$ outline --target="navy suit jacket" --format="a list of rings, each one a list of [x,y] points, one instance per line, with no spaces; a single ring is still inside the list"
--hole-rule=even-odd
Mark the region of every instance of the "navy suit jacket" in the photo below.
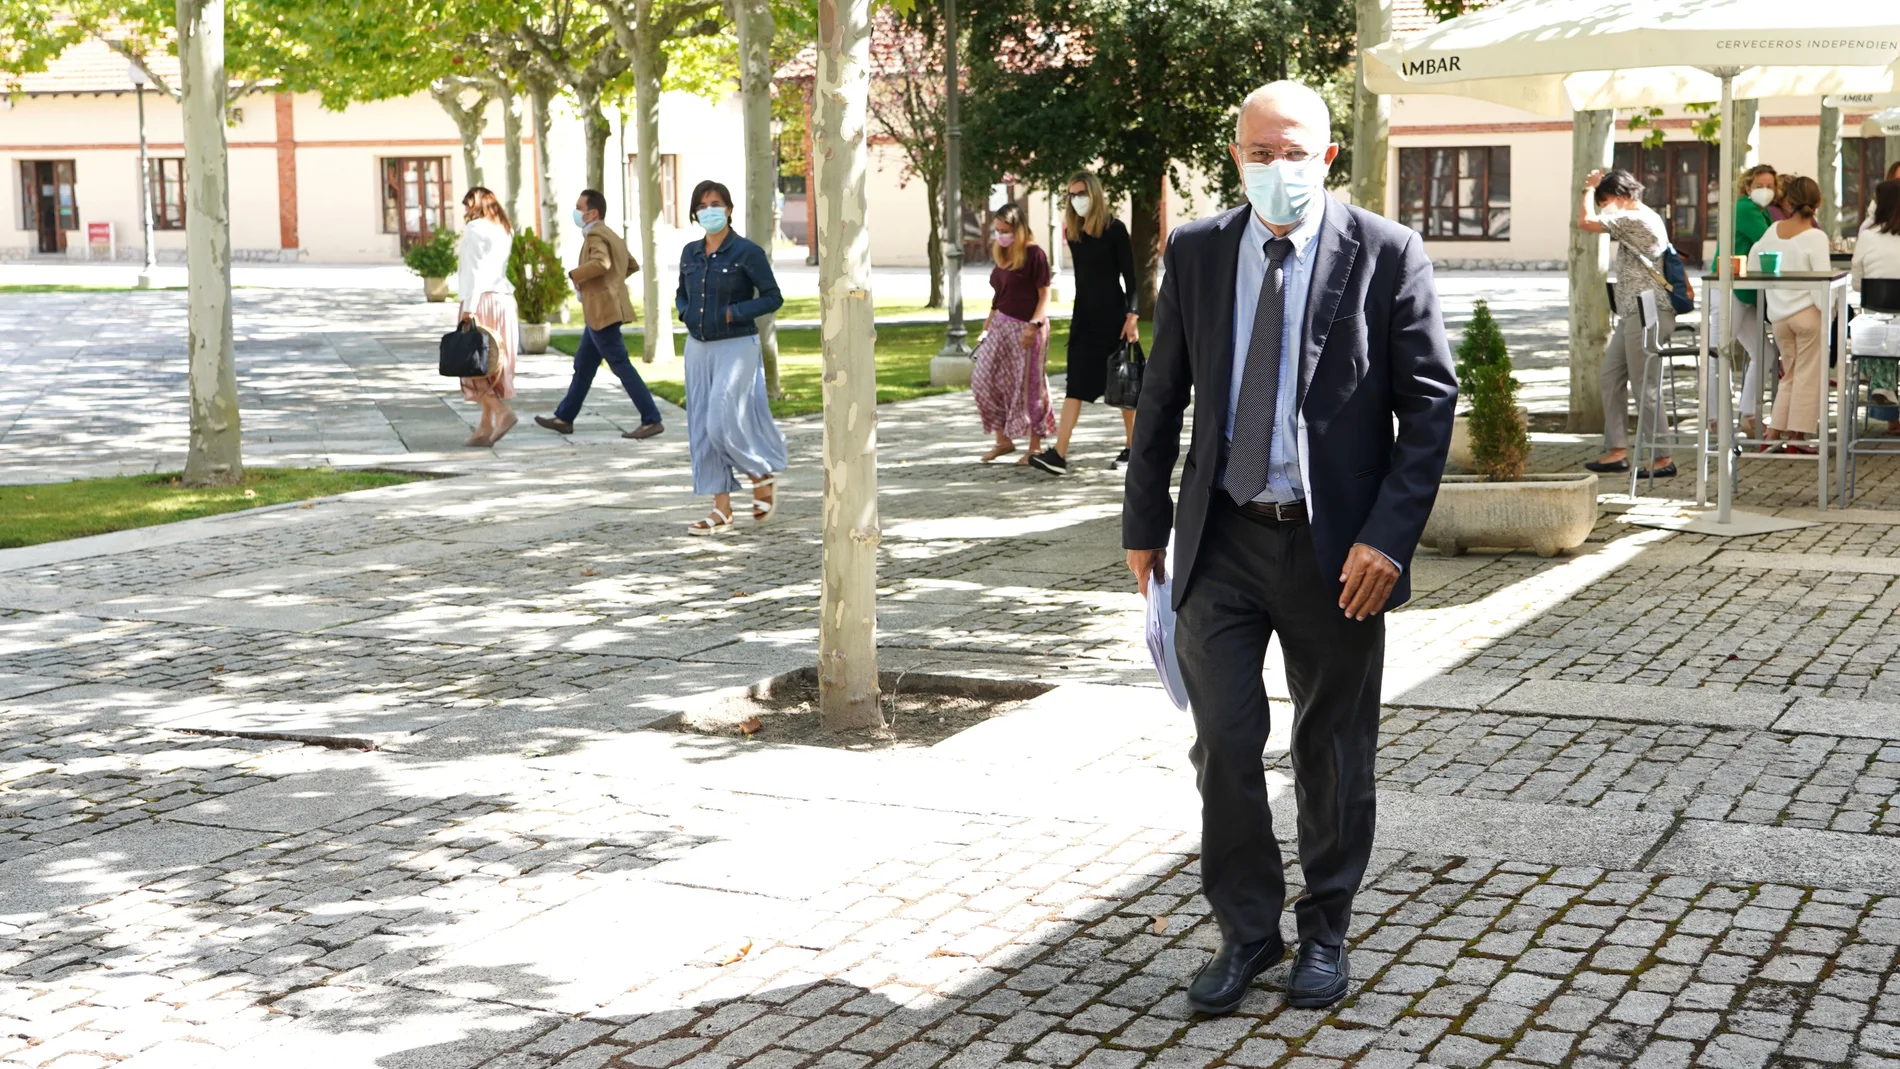
[[[1313,542],[1326,582],[1339,592],[1338,576],[1353,543],[1366,543],[1398,563],[1403,571],[1385,607],[1392,609],[1409,599],[1411,558],[1432,508],[1449,447],[1457,388],[1430,264],[1415,231],[1328,196],[1318,237],[1298,362],[1301,457]],[[1170,234],[1127,472],[1123,519],[1125,549],[1161,549],[1175,532],[1173,599],[1178,608],[1192,585],[1206,521],[1225,447],[1223,430],[1232,376],[1235,274],[1248,206],[1179,227]],[[1176,509],[1169,493],[1186,409],[1192,401],[1195,416]]]

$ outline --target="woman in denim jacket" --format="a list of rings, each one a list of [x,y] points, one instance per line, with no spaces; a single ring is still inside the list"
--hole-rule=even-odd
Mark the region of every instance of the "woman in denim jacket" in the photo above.
[[[705,238],[687,245],[682,254],[675,312],[690,334],[685,347],[686,406],[694,492],[714,495],[712,514],[688,527],[691,535],[713,535],[734,530],[729,494],[743,487],[736,475],[743,472],[751,483],[754,522],[764,522],[776,511],[775,476],[787,466],[786,442],[773,420],[766,389],[756,320],[777,310],[783,302],[768,259],[760,247],[730,229],[732,199],[726,186],[710,180],[699,183],[692,194],[692,217],[706,232]]]

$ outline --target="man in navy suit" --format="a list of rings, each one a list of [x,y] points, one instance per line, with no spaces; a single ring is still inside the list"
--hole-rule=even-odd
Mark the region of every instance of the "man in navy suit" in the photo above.
[[[1298,800],[1298,848],[1306,891],[1293,907],[1300,941],[1286,996],[1294,1007],[1328,1006],[1346,995],[1350,975],[1344,947],[1355,893],[1368,863],[1374,832],[1374,778],[1384,642],[1383,613],[1409,598],[1409,563],[1435,498],[1452,428],[1457,385],[1428,260],[1414,231],[1326,195],[1324,177],[1336,154],[1326,103],[1302,84],[1278,81],[1253,92],[1242,106],[1231,154],[1247,191],[1249,205],[1177,228],[1170,236],[1127,474],[1123,529],[1128,562],[1144,594],[1173,532],[1176,644],[1198,734],[1191,753],[1203,802],[1202,880],[1223,937],[1221,948],[1191,983],[1188,1000],[1203,1013],[1237,1008],[1254,978],[1286,954],[1279,926],[1286,885],[1262,768],[1270,716],[1262,674],[1269,637],[1279,635],[1295,709],[1290,747]],[[1195,417],[1176,510],[1169,495],[1185,411],[1192,401]]]

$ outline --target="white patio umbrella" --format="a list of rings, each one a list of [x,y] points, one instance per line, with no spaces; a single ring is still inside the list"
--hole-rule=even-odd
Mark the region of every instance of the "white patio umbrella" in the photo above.
[[[1889,107],[1869,116],[1862,124],[1862,136],[1875,137],[1886,137],[1900,135],[1900,107]]]
[[[1793,18],[1784,0],[1679,0],[1670,6],[1632,0],[1504,0],[1408,37],[1392,39],[1367,51],[1365,77],[1369,90],[1386,94],[1439,93],[1483,99],[1553,116],[1566,116],[1575,111],[1689,103],[1719,97],[1723,131],[1734,129],[1734,99],[1790,95],[1900,93],[1900,5],[1856,0],[1806,0]],[[1734,139],[1724,136],[1720,148],[1720,235],[1734,231]],[[1727,418],[1728,390],[1724,381],[1718,521],[1727,524],[1731,515],[1732,421]],[[1734,277],[1728,257],[1719,261],[1720,296],[1725,305]],[[1733,317],[1722,315],[1723,349],[1733,340]]]

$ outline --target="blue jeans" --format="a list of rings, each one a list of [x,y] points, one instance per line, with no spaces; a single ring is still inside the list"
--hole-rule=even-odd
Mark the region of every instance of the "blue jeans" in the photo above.
[[[603,358],[620,380],[638,411],[643,425],[662,423],[660,413],[645,383],[630,361],[621,333],[621,324],[616,323],[601,329],[585,328],[575,357],[573,377],[567,393],[554,412],[556,418],[569,423],[574,422],[588,394]]]

